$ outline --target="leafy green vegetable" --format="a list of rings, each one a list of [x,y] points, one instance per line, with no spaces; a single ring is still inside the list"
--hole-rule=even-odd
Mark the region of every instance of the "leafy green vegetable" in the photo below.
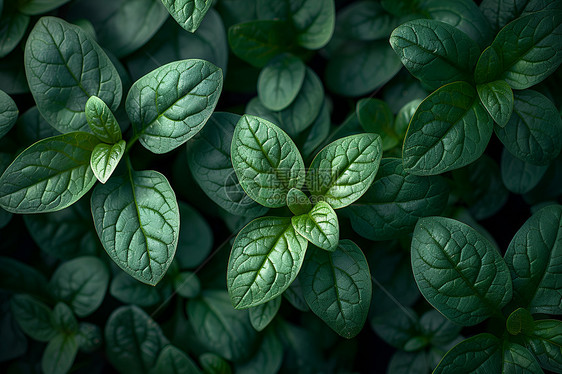
[[[180,1],[162,0],[162,2],[174,19],[186,30],[191,32],[195,32],[201,23],[205,15],[213,3],[211,0],[184,0]]]
[[[301,88],[305,78],[306,69],[304,63],[299,58],[289,54],[290,55],[282,55],[272,60],[260,73],[257,89],[260,100],[264,106],[273,111],[279,111],[285,108],[294,101]]]
[[[291,220],[292,225],[296,232],[308,240],[312,244],[328,251],[334,251],[339,241],[339,225],[337,216],[330,204],[320,200],[308,213],[294,216]]]
[[[90,166],[97,179],[102,183],[106,183],[118,165],[118,164],[125,152],[126,142],[122,140],[113,145],[101,143],[94,147],[90,160]]]
[[[85,114],[90,130],[100,141],[111,144],[119,142],[122,139],[121,130],[112,112],[102,100],[95,96],[91,96],[86,103],[85,108]]]

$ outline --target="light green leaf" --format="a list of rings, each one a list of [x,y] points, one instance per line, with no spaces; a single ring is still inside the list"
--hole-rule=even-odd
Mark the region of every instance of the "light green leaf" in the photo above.
[[[86,103],[85,108],[85,114],[90,130],[100,141],[111,144],[117,143],[122,139],[121,130],[111,110],[102,100],[95,96],[91,96]]]
[[[501,310],[512,298],[512,286],[508,268],[495,247],[482,235],[466,224],[445,217],[426,217],[419,220],[414,231],[411,250],[411,260],[415,279],[422,294],[435,308],[453,322],[466,326],[474,325],[493,315],[501,314]]]
[[[126,110],[135,131],[135,135],[146,148],[155,153],[166,153],[178,147],[194,136],[205,124],[216,106],[222,87],[222,71],[214,65],[204,60],[193,59],[173,62],[158,68],[136,81],[131,88],[126,100]]]
[[[411,120],[403,147],[403,159],[405,170],[413,174],[422,175],[433,175],[456,169],[471,163],[480,157],[484,151],[492,135],[493,125],[492,119],[480,103],[475,89],[469,84],[465,82],[456,82],[444,86],[432,93],[420,104]]]
[[[460,81],[471,81],[473,68],[476,64],[479,54],[478,45],[464,33],[455,27],[440,21],[421,19],[417,19],[403,24],[394,30],[390,38],[390,44],[410,73],[432,89],[437,89],[445,84]]]
[[[44,275],[33,267],[9,257],[0,256],[0,272],[3,276],[0,279],[0,289],[10,292],[17,293],[24,293],[38,296],[42,298],[49,297],[49,291],[47,287],[47,280]]]
[[[16,294],[11,299],[11,310],[14,317],[23,331],[33,339],[44,342],[48,341],[54,337],[57,333],[52,321],[53,319],[53,314],[47,305],[28,295],[24,294]]]
[[[162,301],[158,288],[148,285],[137,280],[122,272],[120,272],[114,276],[111,282],[109,291],[112,296],[123,303],[128,304],[132,304],[144,307],[152,306]]]
[[[161,174],[155,171],[135,171],[130,168],[125,175],[112,177],[105,185],[99,184],[94,191],[91,198],[92,212],[97,233],[106,251],[115,263],[135,279],[151,285],[156,285],[164,276],[174,257],[178,240],[179,230],[179,210],[174,192],[166,178]]]
[[[312,208],[312,204],[309,198],[305,193],[298,189],[292,188],[287,195],[287,206],[291,211],[294,215],[300,215],[308,213]]]
[[[230,297],[235,308],[240,309],[252,307],[266,302],[282,294],[296,278],[302,264],[308,243],[306,239],[297,234],[291,224],[291,218],[269,217],[263,217],[252,221],[240,231],[234,242],[229,261],[227,273],[227,284]]]
[[[487,52],[490,56],[483,54],[477,64],[475,74],[478,83],[485,83],[501,79],[505,80],[513,89],[526,89],[542,81],[558,68],[562,61],[562,10],[548,10],[530,14],[517,19],[505,26],[498,34],[490,47],[493,51]],[[497,64],[492,69],[491,65],[497,60]],[[490,60],[494,53],[498,56]]]
[[[5,171],[0,178],[0,206],[6,210],[15,213],[28,213],[51,212],[63,209],[74,203],[90,190],[96,181],[95,176],[90,167],[90,156],[94,148],[99,142],[93,135],[81,132],[74,132],[45,139],[34,144],[22,152]]]
[[[18,11],[24,14],[31,15],[38,15],[46,13],[57,8],[71,0],[18,0],[17,5]]]
[[[282,298],[279,296],[265,303],[256,306],[249,309],[249,315],[250,321],[255,330],[259,332],[265,329],[271,322],[277,314],[281,305]]]
[[[312,311],[317,315],[342,337],[349,339],[357,335],[361,330],[366,320],[371,299],[372,288],[370,271],[364,255],[359,247],[354,243],[348,240],[341,240],[335,252],[328,252],[315,247],[311,247],[303,268],[301,280],[305,298]]]
[[[260,100],[264,106],[273,111],[279,111],[287,107],[294,101],[302,86],[305,76],[306,66],[299,58],[289,54],[285,54],[277,57],[272,60],[261,71],[259,76],[257,89]]]
[[[179,25],[189,32],[195,32],[201,23],[205,15],[213,3],[213,0],[182,0],[178,1],[174,0],[162,0],[162,2],[169,12]]]
[[[458,344],[449,351],[443,358],[433,373],[435,374],[450,373],[473,373],[477,374],[496,373],[503,373],[502,368],[502,349],[500,340],[492,335],[487,333],[483,333],[467,339]]]
[[[306,177],[306,183],[312,195],[312,199],[329,203],[334,209],[338,209],[350,205],[364,194],[372,183],[377,172],[382,155],[382,145],[380,136],[376,134],[358,134],[339,139],[329,144],[316,155],[309,168]]]
[[[388,105],[382,100],[371,98],[365,98],[357,101],[356,112],[360,123],[365,132],[375,133],[381,136],[382,142],[382,150],[385,151],[395,147],[400,141],[393,128],[394,120],[394,115]]]
[[[12,2],[6,4],[3,10],[0,9],[0,59],[6,56],[16,48],[24,36],[29,25],[30,17],[17,11],[16,6],[17,5]]]
[[[413,231],[418,218],[441,214],[447,203],[449,195],[449,188],[445,179],[438,176],[418,176],[405,172],[400,159],[382,159],[378,173],[373,183],[363,196],[344,210],[350,218],[353,229],[362,236],[372,240],[386,240],[400,237]]]
[[[526,162],[536,165],[545,165],[558,156],[562,148],[562,121],[559,113],[553,103],[543,95],[535,91],[526,90],[514,92],[515,101],[513,113],[507,125],[503,128],[495,127],[495,133],[509,151],[518,158]]]
[[[96,145],[92,152],[90,160],[90,166],[97,179],[102,183],[106,183],[118,165],[125,152],[126,143],[124,140],[120,140],[114,145],[102,143]]]
[[[187,301],[187,314],[195,335],[201,343],[205,349],[220,355],[229,360],[237,361],[244,360],[252,351],[253,347],[256,342],[256,332],[251,325],[246,311],[241,311],[233,309],[229,297],[226,292],[214,290],[205,290],[199,298]]]
[[[526,337],[525,342],[528,349],[535,355],[541,366],[548,370],[558,373],[562,373],[562,322],[555,320],[542,320],[535,322],[534,330],[532,334]]]
[[[105,264],[96,257],[84,256],[66,262],[57,268],[50,281],[50,288],[57,299],[65,302],[72,307],[77,316],[84,317],[94,312],[101,304],[104,298],[109,281],[109,272]]]
[[[50,340],[46,347],[41,360],[41,369],[44,374],[64,374],[68,372],[72,366],[78,350],[78,343],[75,335],[59,334]]]
[[[197,297],[201,290],[201,285],[199,279],[194,272],[184,271],[177,275],[174,279],[174,288],[177,293],[181,296],[185,298],[192,298]]]
[[[292,217],[291,221],[292,225],[296,232],[305,238],[314,245],[328,251],[335,251],[339,240],[339,224],[337,215],[331,206],[323,201],[319,201],[308,213]]]
[[[238,374],[252,374],[275,373],[279,371],[283,362],[284,352],[284,347],[274,331],[266,331],[260,346],[256,354],[251,359],[240,365],[236,365],[235,372]]]
[[[562,257],[562,244],[559,239],[562,234],[562,205],[550,205],[540,210],[527,220],[515,235],[509,246],[505,255],[505,260],[510,270],[513,281],[514,301],[517,306],[524,307],[532,313],[562,314],[562,301],[559,296],[562,289],[559,281],[562,271],[559,264]]]
[[[514,105],[514,100],[513,93],[509,85],[504,80],[499,80],[493,82],[477,85],[477,91],[481,102],[495,122],[502,128],[506,126],[512,114]]]
[[[167,373],[172,374],[200,374],[201,372],[197,366],[189,356],[181,350],[172,345],[167,345],[162,349],[154,366],[150,373],[153,374]]]
[[[285,205],[287,192],[292,188],[301,188],[304,183],[304,163],[296,146],[287,134],[270,122],[255,116],[244,115],[239,121],[233,135],[231,150],[232,165],[243,189],[253,200],[267,207],[280,207]]]
[[[505,148],[503,149],[501,161],[501,172],[502,180],[506,188],[510,191],[517,194],[523,194],[532,190],[540,181],[549,167],[547,166],[534,165],[521,160],[513,155]]]
[[[16,104],[10,96],[4,92],[5,91],[0,90],[0,138],[10,131],[10,130],[16,122],[18,117],[19,112]]]
[[[78,130],[87,131],[88,127],[84,110],[86,103],[90,96],[95,95],[108,105],[111,110],[116,111],[121,101],[122,85],[117,71],[105,53],[87,33],[80,28],[55,17],[43,17],[36,23],[27,40],[25,48],[25,67],[28,83],[38,108],[43,117],[54,127],[59,131],[64,133]]]
[[[124,306],[114,310],[107,322],[105,328],[106,353],[109,360],[116,369],[122,373],[146,373],[154,366],[161,351],[169,342],[163,334],[158,324],[153,320],[141,309],[135,306]]]

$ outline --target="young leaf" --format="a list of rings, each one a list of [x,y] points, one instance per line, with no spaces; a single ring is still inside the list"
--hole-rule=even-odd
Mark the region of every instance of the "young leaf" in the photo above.
[[[250,321],[255,330],[259,332],[265,329],[271,322],[275,317],[281,305],[282,297],[277,297],[263,304],[258,305],[249,309],[249,315]]]
[[[291,221],[292,225],[296,232],[305,238],[314,245],[328,251],[335,251],[339,240],[339,223],[336,213],[330,205],[323,201],[319,201],[308,213],[292,217]]]
[[[523,308],[519,308],[508,316],[506,323],[506,328],[509,333],[514,336],[519,334],[530,335],[533,333],[535,326],[534,320],[530,312]]]
[[[154,366],[150,373],[151,374],[167,373],[174,374],[201,374],[201,372],[197,366],[189,356],[181,350],[172,345],[167,345],[162,349]]]
[[[535,165],[545,165],[558,156],[562,148],[562,122],[560,114],[552,102],[543,95],[535,91],[527,90],[514,92],[515,101],[513,113],[507,125],[503,128],[495,127],[495,133],[508,150],[517,158]]]
[[[506,252],[505,259],[513,279],[514,299],[515,305],[528,309],[531,313],[562,314],[562,301],[559,296],[562,291],[562,287],[559,282],[562,271],[559,266],[559,262],[562,255],[562,244],[559,239],[562,234],[562,205],[550,205],[540,210],[527,220],[515,235]]]
[[[279,111],[284,109],[294,101],[302,86],[305,76],[306,67],[300,58],[288,54],[278,56],[274,59],[265,67],[261,71],[259,76],[257,89],[260,100],[264,106],[273,111]]]
[[[174,192],[166,178],[161,174],[155,171],[134,171],[130,166],[128,172],[124,175],[112,177],[106,184],[97,186],[92,195],[91,201],[93,218],[97,233],[107,253],[121,268],[134,278],[142,282],[155,286],[164,276],[173,259],[176,249],[179,232],[179,210]]]
[[[46,342],[53,338],[58,333],[52,323],[53,318],[53,314],[47,305],[28,295],[24,294],[16,294],[11,299],[11,310],[14,317],[23,331],[29,336],[36,340]]]
[[[48,374],[64,374],[68,372],[72,366],[78,350],[78,344],[76,336],[73,334],[69,335],[60,333],[50,340],[46,347],[41,360],[41,368],[43,373]]]
[[[145,75],[133,84],[127,96],[125,107],[132,124],[135,134],[143,146],[152,152],[159,154],[168,152],[178,147],[194,136],[205,124],[215,108],[222,89],[222,70],[209,62],[202,60],[192,59],[172,62],[156,69]]]
[[[361,330],[366,320],[371,298],[371,277],[366,259],[359,247],[349,240],[341,240],[335,252],[328,252],[315,247],[311,247],[303,268],[301,280],[306,300],[313,312],[317,315],[342,337],[349,339],[357,335]]]
[[[287,206],[291,211],[294,215],[300,215],[308,213],[312,208],[312,204],[309,198],[305,193],[298,189],[292,188],[287,195]]]
[[[401,159],[382,159],[378,173],[373,183],[363,196],[344,210],[350,218],[353,229],[362,236],[372,240],[386,240],[396,238],[411,232],[420,217],[440,214],[445,207],[449,196],[449,188],[445,180],[438,176],[419,176],[405,172]]]
[[[500,340],[492,335],[487,333],[483,333],[467,339],[458,344],[449,351],[443,358],[433,373],[437,374],[458,372],[469,373],[502,373],[502,349]]]
[[[213,4],[213,0],[183,0],[179,1],[171,0],[162,0],[162,2],[172,16],[181,27],[190,32],[195,32],[201,23],[207,12]]]
[[[113,145],[102,143],[96,145],[92,152],[90,160],[90,166],[97,179],[102,183],[106,183],[118,165],[125,152],[126,142],[122,139]]]
[[[369,132],[379,134],[382,140],[382,150],[385,151],[390,149],[397,145],[400,141],[393,128],[394,120],[394,115],[388,105],[384,101],[372,98],[366,98],[360,100],[357,102],[356,111],[359,121],[365,132]]]
[[[382,144],[380,136],[376,134],[358,134],[339,139],[328,145],[317,154],[311,164],[306,176],[306,182],[314,200],[328,202],[335,210],[349,205],[362,196],[371,185],[377,172],[382,155]]]
[[[54,127],[59,131],[64,133],[72,131],[87,131],[88,126],[84,112],[85,105],[90,96],[95,95],[108,105],[111,110],[115,111],[120,104],[122,92],[122,85],[117,71],[105,53],[85,31],[60,19],[53,17],[42,17],[36,24],[30,34],[25,47],[25,67],[28,83],[38,108],[43,117]]]
[[[517,194],[523,194],[532,190],[540,181],[545,174],[549,166],[534,165],[521,160],[513,155],[505,148],[503,149],[501,160],[501,174],[503,183],[508,190]]]
[[[512,286],[508,268],[495,247],[481,234],[466,224],[445,217],[426,217],[419,220],[414,231],[411,250],[411,260],[415,279],[422,294],[435,308],[453,322],[466,326],[474,325],[499,312],[510,301],[512,296]]]
[[[84,256],[66,262],[57,268],[50,281],[50,286],[54,295],[58,300],[63,301],[72,307],[77,316],[84,317],[95,311],[102,304],[109,281],[109,272],[105,264],[96,257]]]
[[[51,212],[63,209],[74,203],[90,190],[96,180],[95,176],[90,168],[90,156],[94,148],[99,142],[97,138],[90,134],[82,132],[75,132],[45,139],[34,144],[22,152],[5,171],[0,178],[0,206],[9,212],[18,213],[37,213]]]
[[[255,116],[244,115],[239,121],[233,135],[231,150],[232,165],[243,189],[253,200],[267,207],[280,207],[285,205],[287,192],[292,188],[301,188],[304,183],[304,163],[296,146],[287,134],[270,122]]]
[[[408,102],[400,108],[395,118],[394,123],[394,130],[400,140],[403,141],[408,129],[410,122],[418,107],[421,103],[423,99],[415,99]]]
[[[4,92],[5,91],[0,90],[0,138],[2,138],[13,126],[16,122],[18,117],[19,112],[16,104],[10,96]]]
[[[489,56],[483,54],[477,64],[475,74],[478,83],[485,83],[501,79],[505,80],[513,89],[526,89],[542,81],[558,68],[562,61],[562,10],[549,10],[537,12],[518,18],[504,27],[498,34],[490,47],[493,51],[488,53],[497,54],[495,67],[491,69],[492,63]]]
[[[304,257],[308,242],[293,229],[290,218],[270,217],[263,217],[252,221],[240,231],[234,242],[229,260],[227,272],[227,284],[230,297],[235,308],[240,309],[252,307],[266,302],[282,294],[295,279],[301,267]]]
[[[410,73],[432,89],[437,89],[445,84],[457,81],[472,81],[472,72],[479,55],[478,45],[464,33],[451,25],[439,21],[424,19],[417,19],[403,24],[394,30],[390,38],[390,44]]]
[[[506,126],[512,114],[514,105],[514,100],[513,93],[509,85],[504,80],[499,80],[493,82],[477,85],[477,91],[481,102],[495,122],[502,128]]]
[[[475,89],[469,84],[465,82],[456,82],[444,86],[432,93],[420,104],[411,120],[403,147],[403,159],[405,170],[413,174],[422,175],[433,175],[456,169],[471,163],[480,157],[484,151],[492,135],[493,125],[492,119],[480,103]]]
[[[214,290],[205,290],[199,298],[189,300],[186,307],[189,320],[193,329],[193,332],[205,349],[218,354],[229,360],[240,361],[248,357],[251,352],[256,341],[256,331],[252,328],[246,311],[241,311],[233,309],[229,297],[226,292]]]
[[[100,141],[111,144],[117,143],[122,139],[121,130],[110,108],[99,98],[95,96],[91,96],[86,103],[85,108],[85,116],[91,131]]]
[[[536,320],[533,333],[525,337],[525,343],[527,347],[537,358],[541,366],[548,370],[550,370],[558,373],[562,372],[562,323],[557,320],[542,320],[537,322]]]
[[[146,373],[154,366],[161,351],[169,342],[163,334],[158,324],[153,321],[143,310],[135,306],[126,306],[115,309],[106,323],[105,330],[106,354],[110,361],[119,372],[125,372]]]

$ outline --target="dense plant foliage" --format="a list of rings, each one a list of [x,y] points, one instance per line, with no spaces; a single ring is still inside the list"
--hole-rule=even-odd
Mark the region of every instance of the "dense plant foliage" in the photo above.
[[[562,373],[562,267],[562,0],[357,0],[97,0],[0,0],[0,308],[0,359],[7,373],[286,373],[290,372],[485,373]]]

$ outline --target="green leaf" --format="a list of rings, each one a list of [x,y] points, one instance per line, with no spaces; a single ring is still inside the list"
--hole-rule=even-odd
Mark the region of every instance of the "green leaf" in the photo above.
[[[251,325],[246,311],[240,311],[233,309],[229,298],[226,292],[213,290],[205,290],[199,298],[187,301],[187,314],[195,335],[201,343],[207,350],[220,355],[229,360],[236,361],[242,360],[248,356],[251,352],[255,343],[256,337],[256,333]]]
[[[231,374],[232,370],[228,362],[222,357],[213,353],[203,353],[199,358],[200,364],[203,369],[205,374]]]
[[[96,145],[92,152],[90,160],[90,166],[97,179],[102,183],[106,183],[118,165],[125,152],[126,143],[124,140],[120,140],[114,145],[102,143]]]
[[[6,5],[2,11],[0,8],[0,59],[6,56],[16,48],[24,36],[29,25],[30,17],[17,11],[15,4],[11,3]]]
[[[304,163],[296,146],[287,134],[270,122],[255,116],[244,115],[239,121],[234,132],[231,148],[232,165],[243,189],[253,200],[267,207],[280,207],[285,205],[287,192],[292,188],[301,188],[304,183]]]
[[[562,314],[562,302],[559,296],[562,289],[559,280],[562,273],[559,264],[562,257],[562,244],[559,239],[562,234],[562,205],[550,205],[540,210],[527,220],[515,235],[506,252],[505,259],[513,279],[514,301],[516,305],[528,309],[531,313]]]
[[[174,192],[166,178],[161,174],[155,171],[135,171],[129,166],[128,172],[124,175],[116,176],[110,179],[106,184],[97,186],[92,195],[91,201],[93,218],[97,233],[106,251],[115,263],[135,279],[151,285],[156,285],[164,276],[174,257],[178,240],[179,230],[179,210]]]
[[[307,185],[312,195],[312,199],[319,199],[316,201],[325,201],[330,204],[332,208],[337,209],[350,205],[364,194],[373,182],[382,156],[382,144],[380,136],[376,134],[358,134],[339,139],[329,144],[316,155],[309,168],[306,177]]]
[[[412,349],[406,349],[409,342],[416,337],[421,337],[418,324],[418,317],[414,311],[410,309],[402,309],[394,308],[386,313],[375,317],[370,320],[371,327],[380,338],[390,345],[401,350],[412,351]]]
[[[435,308],[453,322],[466,326],[474,325],[493,315],[501,314],[501,310],[512,298],[512,286],[508,268],[495,247],[482,235],[466,224],[445,217],[426,217],[419,220],[414,231],[411,250],[411,260],[415,279],[422,294]]]
[[[310,309],[307,304],[303,293],[301,284],[299,278],[297,277],[285,291],[283,295],[288,302],[296,309],[300,311],[305,312],[309,311]]]
[[[255,20],[234,25],[229,28],[228,33],[228,39],[231,50],[238,57],[256,67],[264,67],[272,59],[276,56],[283,53],[298,53],[299,49],[293,44],[296,36],[293,30],[288,22],[283,20]]]
[[[157,358],[164,346],[169,345],[168,341],[160,329],[159,325],[153,320],[141,309],[135,306],[125,306],[115,309],[108,319],[105,328],[106,353],[109,360],[118,371],[123,373],[127,372],[146,373],[156,364]]]
[[[15,293],[28,293],[42,298],[49,297],[49,291],[47,287],[47,280],[44,275],[31,266],[8,257],[0,256],[0,272],[3,276],[0,279],[0,289]]]
[[[0,304],[0,338],[5,344],[0,354],[0,362],[3,362],[15,359],[22,356],[26,353],[28,346],[28,341],[15,319],[10,309],[10,304],[9,300],[2,296],[2,301]]]
[[[172,345],[167,345],[162,349],[154,366],[150,373],[153,374],[163,373],[178,374],[200,374],[201,372],[194,362],[186,353]]]
[[[318,115],[312,124],[300,137],[297,141],[297,143],[302,155],[305,159],[311,157],[315,149],[321,145],[329,135],[331,123],[330,114],[330,105],[325,96],[323,104]]]
[[[501,373],[521,373],[544,374],[536,359],[530,351],[521,345],[509,342],[504,342],[502,346],[502,364]]]
[[[409,124],[418,107],[421,103],[423,99],[415,99],[408,102],[403,106],[401,107],[396,116],[394,122],[394,130],[398,136],[401,142],[403,141],[408,129]]]
[[[240,231],[234,242],[229,260],[227,274],[227,284],[230,297],[235,308],[240,309],[252,307],[266,302],[282,294],[295,279],[301,267],[304,257],[308,242],[293,229],[290,218],[274,217],[263,217],[252,221]]]
[[[556,10],[548,10],[530,14],[517,19],[502,28],[489,48],[494,50],[486,53],[498,54],[492,58],[498,63],[492,70],[490,56],[483,54],[477,64],[475,74],[478,83],[485,83],[501,79],[505,80],[513,89],[526,89],[542,81],[556,70],[562,62],[562,11]]]
[[[78,343],[75,335],[59,334],[49,341],[42,356],[41,365],[42,372],[46,374],[64,374],[68,372],[72,366],[78,350]]]
[[[389,363],[388,368],[388,373],[399,374],[427,374],[429,365],[428,360],[424,351],[412,352],[397,351],[392,357]]]
[[[506,188],[510,191],[517,194],[523,194],[532,190],[540,181],[545,174],[549,166],[534,165],[521,160],[513,155],[505,148],[503,149],[501,160],[501,172],[502,180]]]
[[[506,328],[508,332],[512,335],[520,335],[518,334],[530,335],[534,332],[534,321],[532,315],[525,308],[519,308],[511,313],[508,318],[506,322]]]
[[[95,96],[91,96],[86,103],[85,108],[85,114],[90,130],[100,141],[111,144],[117,143],[122,139],[121,130],[111,110],[102,100]]]
[[[279,111],[287,107],[294,101],[302,86],[305,76],[306,66],[299,58],[289,54],[285,54],[275,58],[266,65],[261,71],[259,76],[257,89],[260,100],[264,106],[273,111]]]
[[[507,125],[503,128],[495,127],[495,133],[508,150],[515,156],[523,161],[536,165],[545,165],[558,156],[562,148],[562,121],[559,113],[553,103],[543,95],[535,91],[526,90],[514,92],[515,101],[513,113]]]
[[[18,11],[24,14],[31,15],[38,15],[46,13],[57,8],[71,0],[18,0],[17,5]]]
[[[187,298],[193,298],[199,295],[201,289],[201,285],[198,277],[192,272],[187,271],[179,273],[174,279],[174,288],[177,293],[181,296]]]
[[[502,349],[500,340],[492,335],[487,333],[483,333],[467,339],[458,344],[445,355],[433,373],[435,374],[459,372],[462,373],[503,373],[502,368]]]
[[[430,310],[422,315],[419,321],[421,331],[429,340],[433,346],[445,346],[449,344],[459,337],[462,327],[450,321],[436,310]]]
[[[86,353],[91,353],[99,349],[101,345],[102,341],[102,336],[101,329],[96,325],[87,322],[79,323],[78,331],[76,337],[80,350]]]
[[[205,15],[213,3],[213,0],[183,0],[179,1],[171,0],[162,0],[162,2],[172,16],[181,27],[190,32],[195,32],[201,23]]]
[[[52,323],[55,328],[61,333],[65,335],[73,335],[77,333],[78,329],[78,322],[72,311],[68,305],[62,302],[58,302],[55,306],[53,310],[52,317]]]
[[[538,11],[549,9],[560,9],[561,5],[558,1],[542,0],[536,0],[532,1],[528,0],[511,1],[499,0],[483,0],[480,6],[480,10],[489,21],[495,31],[500,29],[510,22],[519,17]]]
[[[408,70],[423,83],[432,89],[437,89],[445,84],[457,81],[471,81],[473,68],[476,64],[479,54],[478,45],[464,33],[455,27],[440,21],[421,19],[417,19],[403,24],[394,30],[390,38],[390,44]]]
[[[195,268],[201,265],[210,253],[213,245],[213,233],[206,220],[194,209],[182,202],[179,202],[180,220],[180,231],[176,253],[175,257],[181,269],[188,268]]]
[[[293,214],[298,215],[307,214],[312,208],[312,204],[309,198],[305,193],[298,189],[292,188],[287,194],[287,205]]]
[[[74,203],[90,190],[96,180],[89,164],[91,153],[99,141],[91,134],[80,132],[74,132],[45,139],[34,144],[22,152],[5,171],[0,178],[0,206],[6,210],[15,213],[37,213],[51,212],[63,209]]]
[[[358,1],[347,6],[337,13],[336,28],[336,36],[340,31],[350,38],[360,40],[375,40],[387,38],[391,33],[399,24],[399,19],[386,11],[379,3],[368,1]]]
[[[115,111],[120,104],[122,92],[122,85],[117,71],[103,50],[93,41],[89,35],[80,28],[55,17],[43,17],[36,23],[27,40],[25,48],[25,67],[28,83],[38,108],[43,117],[54,127],[59,131],[64,133],[72,131],[87,131],[88,127],[84,110],[86,103],[90,96],[95,95],[108,105],[111,110]]]
[[[274,373],[278,372],[283,362],[284,352],[283,346],[280,340],[274,331],[266,331],[260,346],[256,354],[251,359],[240,365],[236,365],[235,373],[240,374],[251,374]]]
[[[16,122],[18,117],[19,111],[16,104],[10,96],[4,92],[5,91],[0,90],[0,138],[7,134]]]
[[[214,65],[204,60],[193,59],[173,62],[157,68],[135,82],[128,93],[125,106],[133,127],[135,134],[143,146],[152,152],[160,154],[168,152],[178,147],[194,136],[205,124],[215,108],[222,89],[222,71]]]
[[[512,114],[514,105],[514,98],[513,93],[509,85],[504,80],[499,80],[493,82],[477,85],[477,91],[481,102],[495,122],[502,128],[506,126]]]
[[[25,145],[29,145],[45,138],[60,135],[60,132],[53,128],[40,114],[36,106],[33,106],[22,114],[19,117],[15,127],[18,137]]]
[[[550,370],[558,373],[562,372],[562,323],[557,320],[543,320],[535,322],[534,330],[532,334],[526,337],[525,342],[528,349],[535,355],[541,366],[548,370]]]
[[[291,221],[292,225],[296,232],[305,238],[311,243],[318,247],[332,252],[335,251],[339,241],[339,225],[338,218],[333,208],[327,203],[323,201],[319,201],[308,213],[292,217]]]
[[[199,186],[216,204],[230,213],[236,215],[260,216],[264,214],[267,209],[254,201],[243,190],[234,171],[231,159],[231,146],[233,134],[237,123],[241,117],[231,113],[215,112],[208,121],[209,125],[204,127],[196,136],[187,154],[188,161],[190,170]]]
[[[337,249],[333,252],[328,252],[315,247],[311,247],[303,268],[301,280],[306,300],[313,312],[317,315],[342,337],[349,339],[357,335],[361,330],[366,320],[370,303],[372,289],[369,268],[366,260],[360,248],[350,240],[340,240]]]
[[[105,264],[96,257],[84,256],[66,262],[57,268],[52,277],[50,283],[50,288],[57,299],[65,302],[72,307],[77,316],[84,317],[94,312],[101,304],[104,298],[109,281],[109,272]]]
[[[382,100],[371,98],[365,98],[357,101],[356,112],[360,123],[365,132],[375,133],[381,136],[382,142],[382,150],[385,151],[395,147],[400,141],[393,128],[394,120],[394,115],[388,105]]]
[[[120,272],[114,276],[111,282],[109,291],[112,296],[118,300],[126,304],[132,304],[145,307],[154,305],[162,301],[158,288],[148,285],[137,280],[122,272]]]
[[[256,306],[249,309],[249,315],[250,321],[255,330],[259,332],[265,329],[271,322],[277,314],[281,305],[281,297],[279,296],[265,303]]]
[[[469,84],[465,82],[456,82],[444,86],[432,93],[420,104],[411,120],[403,147],[403,163],[406,171],[418,175],[433,175],[456,169],[471,163],[480,157],[484,151],[492,135],[493,125],[492,119],[480,103],[475,89]]]
[[[414,226],[420,217],[438,215],[443,211],[447,203],[449,195],[449,188],[446,180],[438,176],[419,176],[405,172],[401,159],[382,159],[378,173],[373,183],[363,196],[344,210],[351,220],[352,228],[363,237],[373,240],[386,240],[400,237],[413,231]]]
[[[33,339],[44,342],[49,341],[58,333],[53,325],[53,314],[47,305],[28,295],[24,294],[13,295],[11,299],[11,310],[14,317],[23,331]]]

